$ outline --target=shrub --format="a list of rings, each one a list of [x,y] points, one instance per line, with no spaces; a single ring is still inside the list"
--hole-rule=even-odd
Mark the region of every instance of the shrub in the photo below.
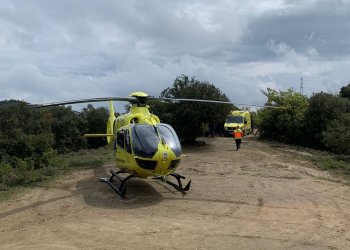
[[[323,132],[322,131],[323,142],[327,148],[336,153],[350,155],[350,113],[344,113],[344,114],[339,117],[339,118],[332,121],[328,123],[327,129]]]
[[[305,123],[306,121],[305,132],[306,144],[318,148],[325,148],[323,136],[324,135],[323,131],[326,131],[327,127],[331,121],[337,120],[341,115],[346,113],[347,105],[344,99],[332,94],[326,93],[321,92],[313,95],[309,100],[309,107],[305,114]]]

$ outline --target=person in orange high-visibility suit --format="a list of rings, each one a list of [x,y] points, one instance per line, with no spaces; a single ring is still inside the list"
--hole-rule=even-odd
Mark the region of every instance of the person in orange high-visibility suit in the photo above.
[[[240,129],[238,125],[234,131],[233,130],[233,134],[235,141],[237,150],[239,150],[241,142],[241,140],[243,137],[243,133],[241,129]]]

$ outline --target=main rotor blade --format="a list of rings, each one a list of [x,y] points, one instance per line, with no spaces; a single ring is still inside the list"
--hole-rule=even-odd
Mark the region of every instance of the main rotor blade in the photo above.
[[[66,101],[50,103],[40,104],[35,104],[29,105],[33,108],[40,108],[47,107],[65,105],[74,104],[85,103],[96,102],[111,101],[109,100],[118,101],[119,101],[138,102],[137,98],[133,97],[102,97],[100,98],[96,98],[82,99]]]
[[[211,100],[197,99],[175,98],[165,98],[149,97],[145,98],[131,97],[102,97],[100,98],[94,98],[82,99],[66,101],[50,103],[40,104],[33,104],[29,106],[32,108],[39,108],[55,106],[74,104],[85,103],[96,102],[111,101],[125,101],[129,102],[136,103],[143,99],[142,103],[143,102],[147,100],[148,101],[158,101],[173,102],[171,103],[178,102],[195,102],[210,103],[229,104],[239,106],[265,108],[265,107],[272,108],[285,108],[280,106],[266,105],[247,104],[235,103],[227,101]]]
[[[258,107],[265,108],[263,107],[276,108],[281,108],[283,107],[268,105],[261,105],[249,104],[245,104],[235,103],[227,101],[208,100],[198,99],[192,99],[174,98],[158,98],[150,97],[147,99],[151,100],[155,100],[173,102],[198,102],[211,103],[228,104],[240,106],[245,106]]]

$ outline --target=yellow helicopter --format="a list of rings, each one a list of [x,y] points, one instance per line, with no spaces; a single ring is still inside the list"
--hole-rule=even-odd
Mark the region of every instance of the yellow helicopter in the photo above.
[[[149,106],[145,104],[147,100],[168,101],[168,102],[183,101],[234,104],[230,102],[210,100],[190,99],[157,98],[151,97],[143,92],[133,92],[127,97],[110,97],[86,99],[68,101],[44,104],[35,104],[31,106],[37,108],[91,102],[109,101],[109,117],[107,123],[107,130],[106,134],[85,134],[84,137],[106,137],[108,144],[114,144],[116,165],[120,169],[117,171],[110,170],[112,176],[108,177],[100,178],[100,181],[108,183],[122,198],[126,193],[126,182],[132,178],[143,178],[152,177],[160,180],[172,186],[177,190],[184,193],[190,189],[191,179],[184,187],[181,180],[186,178],[175,172],[180,162],[182,155],[181,144],[175,131],[169,124],[161,123],[159,117],[149,112]],[[127,101],[132,104],[128,113],[115,117],[115,113],[113,101]],[[177,183],[170,181],[169,176],[175,177]],[[129,174],[122,178],[121,174]]]

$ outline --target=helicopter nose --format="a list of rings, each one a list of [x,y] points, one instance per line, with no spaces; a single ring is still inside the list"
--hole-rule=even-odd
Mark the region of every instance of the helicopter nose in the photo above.
[[[160,148],[160,153],[158,156],[158,171],[162,174],[164,175],[169,173],[169,170],[172,170],[172,160],[174,159],[174,155],[169,147],[166,146],[168,145],[162,145],[164,146]]]
[[[162,163],[162,168],[166,171],[172,170],[176,168],[178,165],[180,161],[180,159],[177,159],[172,156],[170,152],[164,152],[162,153],[162,157],[161,161]]]
[[[168,152],[163,152],[161,157],[163,157],[161,159],[163,163],[166,163],[168,160]]]

